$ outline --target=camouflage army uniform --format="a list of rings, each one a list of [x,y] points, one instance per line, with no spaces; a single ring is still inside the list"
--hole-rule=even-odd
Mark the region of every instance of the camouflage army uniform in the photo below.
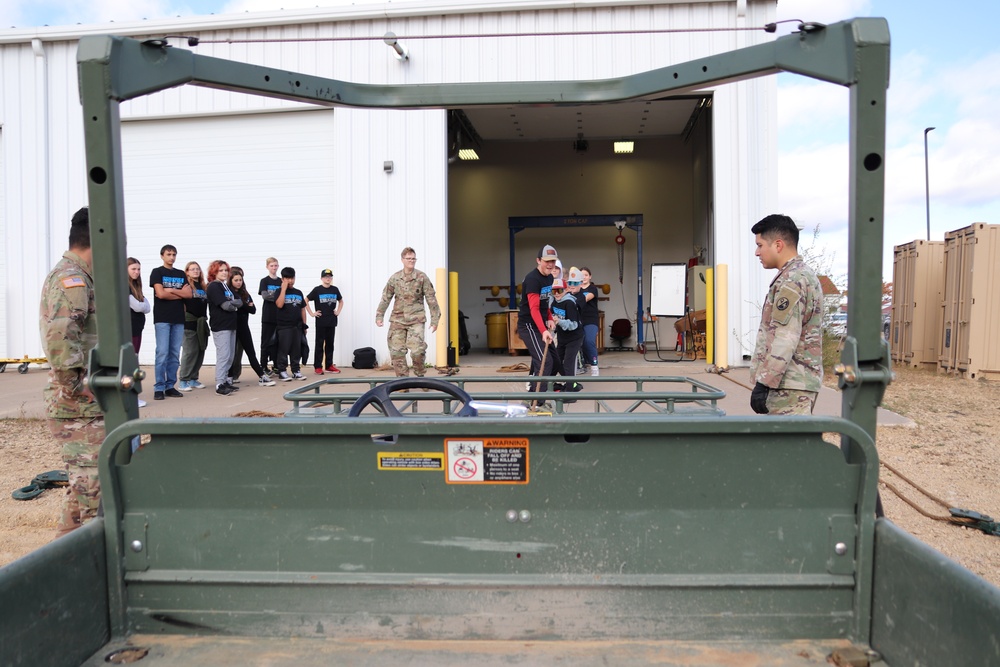
[[[770,388],[766,404],[770,414],[811,414],[821,385],[822,375],[822,322],[823,302],[822,291],[815,272],[797,255],[785,264],[772,282],[764,306],[753,359],[751,365],[751,378],[754,383],[761,383]]]
[[[382,297],[376,312],[376,320],[381,322],[390,302],[395,296],[387,338],[393,369],[397,377],[408,377],[409,371],[406,361],[407,349],[410,351],[414,373],[418,377],[424,376],[426,351],[427,347],[424,336],[426,317],[424,305],[425,298],[430,311],[432,326],[437,326],[441,314],[432,282],[426,274],[415,269],[410,275],[406,275],[404,269],[394,273],[389,279],[383,291]]]
[[[48,385],[44,391],[49,427],[54,439],[62,445],[62,456],[67,468],[69,483],[58,527],[60,534],[68,532],[97,516],[100,502],[100,486],[97,466],[98,453],[105,434],[104,418],[93,396],[84,386],[88,354],[98,341],[93,284],[90,267],[74,252],[68,250],[45,279],[40,304],[40,334],[50,368]]]

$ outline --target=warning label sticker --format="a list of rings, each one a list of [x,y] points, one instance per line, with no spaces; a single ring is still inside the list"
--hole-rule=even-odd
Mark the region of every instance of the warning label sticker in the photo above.
[[[527,484],[529,480],[529,453],[528,438],[471,438],[467,439],[445,439],[447,482],[453,484]]]
[[[444,469],[444,455],[440,453],[414,452],[378,452],[378,470],[409,470],[440,471]]]

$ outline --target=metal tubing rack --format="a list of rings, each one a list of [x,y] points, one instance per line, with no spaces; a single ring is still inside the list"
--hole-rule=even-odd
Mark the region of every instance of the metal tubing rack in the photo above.
[[[446,382],[468,393],[477,401],[516,404],[541,398],[552,405],[553,416],[565,415],[575,419],[601,415],[666,414],[724,416],[725,412],[717,405],[725,396],[725,392],[703,382],[684,376],[649,376],[581,377],[587,388],[581,392],[537,392],[498,390],[495,386],[533,382],[558,383],[577,379],[558,376],[505,378],[487,377],[460,377],[434,378]],[[331,378],[315,382],[284,394],[284,398],[294,404],[285,416],[344,417],[364,392],[395,379],[389,378]],[[457,401],[454,397],[435,391],[411,391],[407,394],[395,393],[393,397],[399,411],[422,416],[454,415]],[[570,404],[584,409],[567,409]]]

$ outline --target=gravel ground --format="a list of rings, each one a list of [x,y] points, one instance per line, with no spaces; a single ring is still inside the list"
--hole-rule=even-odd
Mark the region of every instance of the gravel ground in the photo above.
[[[883,406],[913,420],[917,426],[880,428],[877,444],[881,459],[930,493],[953,506],[975,510],[1000,520],[1000,399],[1000,383],[957,379],[922,370],[897,369],[897,380],[888,389]],[[50,442],[44,421],[28,419],[0,419],[0,488],[9,489],[0,496],[0,565],[7,564],[53,539],[62,489],[48,490],[32,501],[12,500],[10,492],[29,483],[36,474],[63,467],[59,456]],[[899,499],[883,482],[891,483],[929,514],[942,515],[947,511],[883,467],[880,488],[887,516],[906,530],[994,584],[1000,587],[1000,537],[929,519]]]

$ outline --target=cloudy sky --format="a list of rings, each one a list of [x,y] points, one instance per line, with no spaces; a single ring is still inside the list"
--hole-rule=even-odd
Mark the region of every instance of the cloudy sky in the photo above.
[[[1000,0],[778,0],[778,19],[797,19],[827,23],[856,16],[882,16],[888,18],[892,39],[892,78],[889,94],[886,167],[887,178],[884,276],[891,281],[892,246],[927,237],[925,164],[929,167],[930,239],[942,240],[946,232],[976,222],[1000,223],[1000,75],[1000,44],[993,31],[1000,22]],[[825,258],[836,281],[846,274],[847,152],[847,90],[788,75],[779,76],[779,208],[805,227],[804,242]],[[63,25],[309,7],[320,5],[379,4],[383,0],[6,0],[3,21],[8,26]],[[928,155],[925,163],[924,129],[935,127],[928,135]],[[819,227],[819,237],[813,244],[811,231]]]

